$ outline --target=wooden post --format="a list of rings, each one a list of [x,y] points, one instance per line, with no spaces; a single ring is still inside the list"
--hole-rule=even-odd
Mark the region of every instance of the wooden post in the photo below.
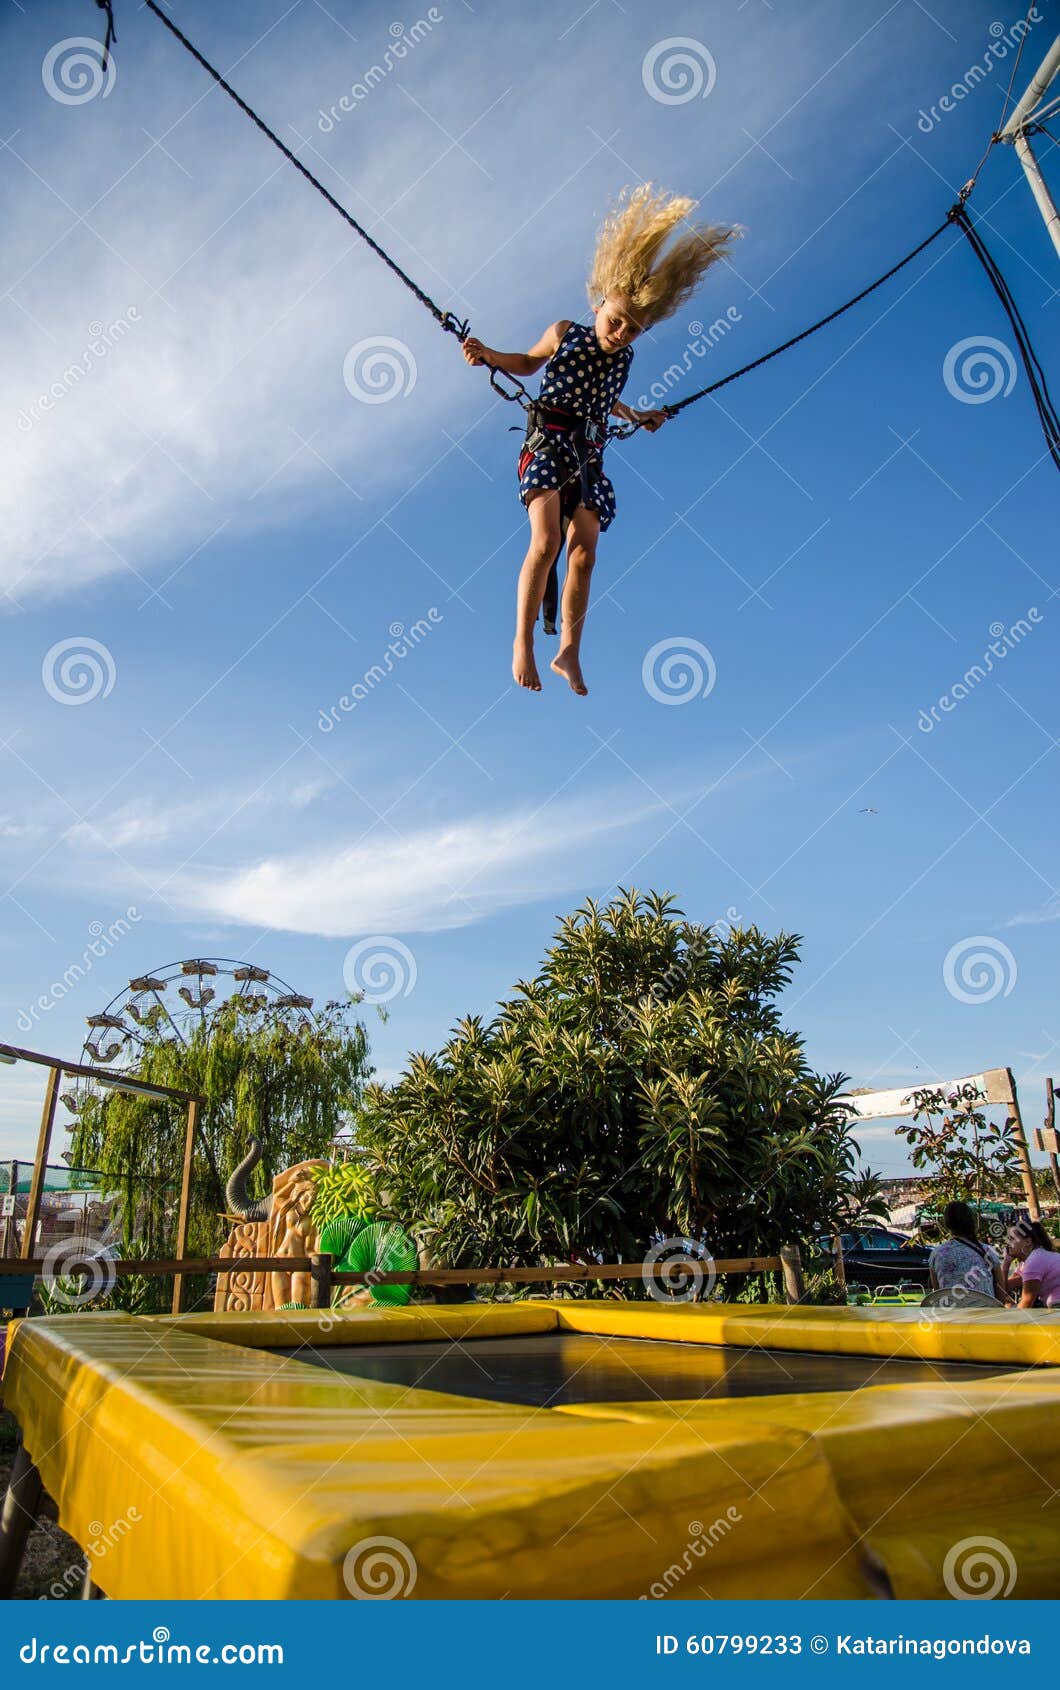
[[[27,1210],[21,1253],[22,1259],[30,1259],[35,1255],[34,1244],[46,1174],[46,1167],[62,1075],[61,1067],[50,1067]]]
[[[185,1259],[190,1206],[190,1188],[198,1106],[197,1100],[192,1099],[188,1104],[181,1187],[178,1216],[175,1253],[177,1261]],[[184,1284],[184,1275],[178,1272],[174,1278],[173,1289],[172,1312],[177,1315],[182,1312]]]
[[[786,1301],[790,1304],[797,1304],[803,1302],[805,1295],[805,1285],[803,1277],[800,1251],[797,1244],[783,1245],[780,1250],[780,1257],[784,1281]]]
[[[310,1255],[311,1273],[310,1307],[315,1309],[330,1308],[332,1289],[331,1279],[332,1269],[332,1256],[328,1253],[314,1253]]]
[[[1040,1218],[1040,1206],[1030,1159],[1028,1144],[1019,1107],[1016,1084],[1011,1069],[1006,1069],[1010,1095],[1009,1107],[1015,1130],[1014,1137],[1019,1156],[1024,1189],[1031,1218],[1036,1220]]]
[[[1053,1077],[1046,1077],[1046,1112],[1044,1123],[1051,1143],[1055,1145],[1055,1095]],[[1047,1152],[1054,1189],[1060,1199],[1060,1162],[1055,1149],[1047,1146]]]

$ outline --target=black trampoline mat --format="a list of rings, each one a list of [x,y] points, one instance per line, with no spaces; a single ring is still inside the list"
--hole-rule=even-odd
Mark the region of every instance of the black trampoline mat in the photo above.
[[[360,1378],[504,1403],[543,1407],[577,1403],[685,1400],[855,1390],[874,1385],[967,1381],[1021,1370],[1005,1366],[788,1352],[570,1333],[452,1341],[286,1348],[270,1352]]]

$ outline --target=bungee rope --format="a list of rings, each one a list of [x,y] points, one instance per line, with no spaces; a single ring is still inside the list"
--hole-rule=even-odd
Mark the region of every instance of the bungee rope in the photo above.
[[[737,379],[760,367],[782,353],[798,344],[845,313],[889,280],[945,232],[957,215],[956,205],[942,224],[890,269],[842,305],[796,335],[737,370],[691,394],[674,404],[660,407],[668,417],[674,417],[687,407],[718,391]],[[628,438],[642,426],[639,422],[613,428],[609,432],[610,438]]]
[[[724,377],[661,409],[668,418],[676,417],[689,406],[713,394],[815,334],[854,307],[901,271],[954,223],[962,231],[983,268],[1010,321],[1053,463],[1060,469],[1060,420],[1024,321],[1005,278],[968,215],[966,203],[993,145],[1001,140],[1000,131],[995,131],[978,167],[939,226],[892,267],[842,305],[781,344]],[[454,334],[463,345],[470,333],[470,322],[438,306],[308,168],[181,31],[155,0],[142,2],[230,98],[426,308],[444,332]],[[499,396],[528,410],[535,400],[525,385],[515,376],[486,362],[491,386]],[[111,0],[94,0],[108,18],[102,58],[105,69],[112,42],[116,40]],[[644,424],[636,422],[609,427],[606,439],[630,439]],[[1019,60],[1017,56],[1005,101],[1006,107]]]
[[[245,114],[412,293],[445,332],[455,334],[462,344],[471,332],[469,322],[442,308],[425,292],[307,167],[195,46],[154,0],[144,0],[145,5]],[[490,384],[502,398],[529,405],[531,397],[523,383],[488,364]],[[108,43],[114,31],[110,9],[113,0],[95,0],[108,14]],[[497,379],[502,376],[511,384],[513,391],[506,391]]]
[[[444,312],[426,292],[411,278],[308,168],[239,94],[216,68],[207,60],[154,0],[143,0],[146,6],[260,130],[282,153],[428,310],[442,328],[463,338],[468,327],[450,312]],[[96,4],[103,4],[105,0],[96,0]]]
[[[894,276],[954,224],[961,230],[983,268],[1008,317],[1030,387],[1049,453],[1056,467],[1060,471],[1060,420],[1048,389],[1045,374],[1035,352],[1025,323],[1003,273],[986,246],[969,216],[966,201],[975,181],[974,177],[965,186],[943,223],[888,271],[841,306],[804,330],[751,362],[673,404],[661,408],[668,417],[674,417],[688,406],[715,393],[737,379],[758,368],[834,321]],[[644,424],[633,423],[609,429],[609,438],[629,438]]]
[[[1049,392],[1044,372],[1032,345],[1025,323],[1005,278],[962,203],[956,213],[956,219],[984,270],[1009,319],[1038,414],[1049,453],[1056,467],[1060,471],[1060,417]]]
[[[105,77],[108,68],[111,45],[117,40],[113,17],[112,0],[96,0],[96,6],[105,13],[107,18],[105,37],[102,50],[102,59],[101,68]]]

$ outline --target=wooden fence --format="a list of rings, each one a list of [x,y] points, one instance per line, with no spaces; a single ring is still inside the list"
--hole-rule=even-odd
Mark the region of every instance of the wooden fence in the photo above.
[[[672,1280],[684,1274],[694,1277],[699,1257],[671,1258],[665,1262],[610,1264],[564,1264],[544,1268],[519,1266],[470,1269],[424,1269],[401,1272],[340,1272],[333,1269],[331,1255],[320,1253],[307,1256],[182,1258],[178,1259],[120,1260],[102,1257],[73,1262],[62,1278],[90,1274],[102,1264],[117,1277],[168,1276],[183,1281],[187,1276],[250,1270],[263,1272],[306,1273],[311,1276],[311,1308],[329,1308],[333,1289],[362,1285],[448,1286],[452,1285],[561,1283]],[[783,1274],[787,1302],[800,1303],[805,1295],[799,1248],[785,1245],[778,1256],[706,1260],[710,1273],[745,1275],[772,1272]],[[4,1277],[36,1277],[48,1272],[57,1277],[54,1266],[41,1259],[0,1260],[0,1302]]]

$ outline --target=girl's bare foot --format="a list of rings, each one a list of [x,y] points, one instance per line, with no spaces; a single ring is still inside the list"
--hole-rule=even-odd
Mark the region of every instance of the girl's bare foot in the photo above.
[[[569,648],[560,651],[550,664],[552,670],[566,679],[574,692],[580,696],[587,696],[588,690],[581,670],[578,654]]]
[[[524,640],[517,638],[514,644],[512,670],[515,681],[523,688],[533,691],[541,691],[541,683],[534,656],[532,640]]]

